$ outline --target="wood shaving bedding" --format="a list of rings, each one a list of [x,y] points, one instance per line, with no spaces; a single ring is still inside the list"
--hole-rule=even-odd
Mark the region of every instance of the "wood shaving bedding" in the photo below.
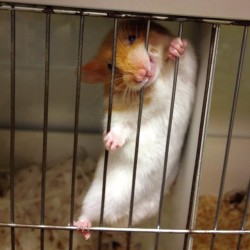
[[[241,227],[242,218],[246,199],[246,192],[242,191],[231,191],[223,196],[222,204],[219,216],[218,229],[225,230],[239,230]],[[197,216],[196,229],[200,229],[204,230],[213,229],[216,209],[217,203],[217,197],[210,195],[204,195],[199,198],[199,203]],[[239,237],[239,235],[224,235],[218,234],[215,238],[214,250],[232,250],[237,249],[237,245]],[[194,235],[193,250],[209,250],[210,248],[211,235],[204,234],[202,235]],[[241,250],[250,250],[250,235],[243,235],[241,245]],[[248,210],[245,229],[250,230],[250,208]]]
[[[72,163],[72,158],[65,161],[48,167],[46,174],[46,187],[45,210],[45,224],[50,225],[60,225],[64,226],[69,224],[70,219],[70,215]],[[41,189],[41,167],[37,165],[33,165],[26,168],[20,169],[15,175],[15,223],[40,225]],[[95,163],[83,152],[77,163],[76,174],[75,203],[75,219],[80,213],[81,205],[83,197],[93,177],[95,167]],[[15,228],[15,234],[16,250],[36,250],[40,249],[40,230],[27,228]],[[45,230],[45,238],[44,242],[46,250],[61,250],[68,249],[69,233],[67,230]],[[0,195],[0,222],[9,223],[10,219],[10,193],[8,185],[9,183],[7,176],[5,174],[1,176]],[[105,233],[103,237],[103,250],[126,250],[126,234]],[[97,249],[98,236],[98,232],[93,232],[91,239],[87,241],[81,237],[82,236],[75,231],[73,250],[93,250]],[[11,250],[10,228],[0,227],[0,242],[1,250]],[[140,244],[136,243],[132,243],[131,250],[140,250]]]
[[[45,224],[52,225],[68,225],[69,220],[72,164],[72,158],[48,168],[46,176]],[[40,209],[41,167],[37,165],[32,166],[19,170],[15,176],[15,222],[26,224],[40,224]],[[234,191],[224,195],[219,220],[218,229],[240,229],[245,198],[245,192]],[[75,218],[79,213],[83,196],[86,191],[94,173],[95,163],[83,153],[81,159],[77,162],[76,175],[75,204]],[[213,228],[214,219],[217,200],[215,196],[206,195],[199,198],[199,203],[196,228],[204,230]],[[29,249],[36,250],[40,249],[40,230],[17,228],[15,231],[16,250],[25,250]],[[61,250],[68,249],[69,236],[69,232],[65,230],[45,230],[45,250]],[[7,223],[10,221],[10,196],[6,174],[1,177],[0,194],[0,221]],[[105,233],[103,236],[103,250],[126,250],[127,233]],[[217,235],[215,239],[215,245],[214,250],[231,250],[236,249],[239,235]],[[76,232],[74,234],[74,250],[97,250],[98,232],[93,232],[90,240],[86,241]],[[193,250],[209,250],[211,235],[206,235],[194,235]],[[0,242],[1,250],[11,250],[10,228],[0,227]],[[245,235],[242,239],[241,250],[250,250],[250,235]],[[142,250],[142,239],[137,239],[132,241],[131,250]],[[246,229],[250,229],[249,210],[246,225]],[[168,250],[176,250],[174,249],[165,249]]]

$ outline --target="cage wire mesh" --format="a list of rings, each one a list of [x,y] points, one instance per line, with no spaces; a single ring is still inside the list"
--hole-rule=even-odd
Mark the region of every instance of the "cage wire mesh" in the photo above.
[[[106,233],[124,233],[124,249],[143,249],[138,245],[132,245],[132,238],[139,233],[156,236],[152,238],[153,246],[149,249],[161,249],[161,239],[167,235],[183,235],[183,249],[224,249],[216,245],[217,238],[233,238],[234,242],[229,249],[250,249],[249,236],[250,232],[248,216],[249,210],[249,200],[250,186],[246,187],[245,192],[239,192],[226,196],[224,190],[233,135],[234,123],[236,118],[242,73],[246,56],[249,51],[247,44],[247,35],[249,22],[236,20],[213,20],[189,17],[153,16],[127,13],[65,8],[36,6],[20,4],[11,4],[0,2],[0,13],[8,16],[8,23],[1,24],[2,31],[6,31],[5,35],[10,37],[8,46],[10,53],[3,53],[9,66],[2,69],[10,75],[6,82],[9,82],[0,88],[9,88],[8,107],[1,106],[2,112],[8,113],[9,122],[2,125],[2,129],[9,130],[9,168],[5,179],[1,177],[1,192],[9,194],[7,206],[6,199],[1,201],[0,206],[3,210],[0,215],[1,241],[6,233],[10,236],[10,242],[1,243],[2,249],[24,249],[20,247],[23,243],[26,249],[51,249],[48,243],[54,231],[53,238],[59,231],[58,237],[65,240],[64,243],[57,242],[52,249],[79,249],[79,244],[83,239],[76,239],[74,235],[76,229],[73,225],[77,205],[76,196],[83,188],[78,181],[89,181],[88,177],[78,171],[79,157],[78,153],[81,93],[81,76],[82,58],[84,58],[84,37],[86,25],[85,17],[100,16],[112,20],[114,31],[114,41],[116,41],[117,22],[119,18],[139,18],[148,20],[148,35],[149,33],[151,20],[177,22],[179,31],[178,36],[182,37],[186,22],[209,25],[210,34],[209,48],[205,76],[204,92],[202,94],[200,120],[198,128],[193,175],[185,227],[181,228],[175,227],[164,227],[161,223],[163,191],[159,207],[157,225],[153,227],[132,227],[134,188],[132,189],[129,222],[128,227],[124,228],[103,226],[103,212],[105,199],[106,171],[108,164],[109,152],[105,151],[105,160],[103,180],[103,193],[101,202],[102,206],[99,225],[89,230],[97,233],[95,240],[96,244],[93,248],[87,243],[80,249],[118,249],[122,247],[118,240],[107,243]],[[23,199],[27,199],[29,189],[36,189],[36,198],[30,206],[37,207],[39,214],[35,220],[20,223],[18,216],[22,216],[23,222],[29,211],[21,215],[19,206],[20,198],[15,196],[20,189],[19,180],[25,178],[16,167],[18,160],[15,153],[18,141],[16,135],[21,122],[17,117],[17,93],[16,49],[18,45],[16,37],[17,32],[16,28],[22,18],[17,19],[17,15],[22,12],[35,13],[41,17],[41,28],[44,33],[44,46],[41,50],[44,55],[42,71],[43,78],[42,109],[42,130],[41,171],[29,168],[24,175],[35,171],[40,180],[35,185],[33,180],[25,181],[30,184]],[[211,200],[205,205],[206,209],[213,204],[213,211],[208,209],[207,213],[213,213],[210,227],[203,227],[201,218],[199,222],[200,213],[199,198],[200,182],[204,149],[206,143],[209,114],[212,97],[214,77],[217,67],[216,63],[218,51],[219,35],[221,27],[229,24],[233,26],[242,27],[242,40],[236,73],[235,88],[233,92],[230,115],[223,159],[223,165],[219,183],[218,198]],[[47,166],[50,104],[51,56],[52,51],[51,38],[53,34],[51,27],[51,18],[57,14],[73,16],[78,24],[78,32],[73,36],[77,38],[77,45],[73,53],[76,63],[76,72],[74,95],[74,116],[72,116],[73,126],[72,160],[60,166],[68,166],[68,170],[64,168],[59,169],[55,177],[52,173],[52,169]],[[65,213],[65,217],[61,221],[54,218],[48,224],[46,208],[50,202],[48,196],[54,181],[60,181],[60,171],[65,172],[69,189],[67,195],[69,208]],[[225,212],[229,214],[236,206],[240,223],[236,227],[232,228],[226,225],[223,229],[219,227],[220,214]],[[135,152],[135,161],[132,188],[136,182],[136,159],[138,155],[138,145],[140,137],[140,125],[143,108],[143,90],[140,97],[137,133],[137,140]],[[112,86],[111,88],[107,132],[110,128],[112,111]],[[176,60],[175,75],[173,85],[175,87],[178,74],[178,60]],[[174,111],[174,102],[175,88],[173,88],[171,110],[172,116]],[[197,244],[199,237],[201,241],[209,243],[203,248]],[[113,51],[113,75],[115,66],[115,45]],[[30,238],[39,243],[31,246]],[[229,204],[229,209],[225,210],[225,204]],[[20,234],[22,232],[26,232],[26,238]],[[164,179],[161,186],[164,191]],[[7,182],[5,190],[2,186]],[[167,159],[168,147],[165,154]],[[170,128],[168,137],[171,133],[171,125]],[[7,24],[7,28],[2,26]],[[60,210],[56,213],[61,214]]]

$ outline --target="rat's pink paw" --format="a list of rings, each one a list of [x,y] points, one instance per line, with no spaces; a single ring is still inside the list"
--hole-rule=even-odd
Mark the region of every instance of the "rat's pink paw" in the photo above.
[[[179,57],[184,54],[185,49],[187,45],[187,44],[186,40],[181,40],[180,38],[177,38],[173,39],[168,50],[168,58],[173,59],[171,60],[175,60],[178,56]]]
[[[76,228],[77,226],[77,230],[87,241],[91,236],[91,232],[90,234],[89,229],[91,226],[91,222],[87,221],[76,221],[78,222],[74,222],[73,224]]]
[[[111,130],[111,131],[104,135],[104,143],[106,150],[110,150],[113,151],[121,147],[122,147],[125,142],[125,137],[124,139],[123,135],[119,134],[119,135]]]

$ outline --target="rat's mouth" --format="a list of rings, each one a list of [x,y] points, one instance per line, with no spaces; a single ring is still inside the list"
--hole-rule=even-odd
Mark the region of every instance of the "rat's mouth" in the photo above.
[[[135,64],[133,71],[125,72],[120,71],[122,76],[123,81],[126,85],[129,88],[136,91],[140,91],[144,86],[146,88],[152,85],[155,81],[158,75],[157,64],[157,59],[153,56],[150,53],[148,56],[148,60],[141,65],[136,66],[138,65]]]
[[[149,54],[149,59],[150,61],[148,66],[143,68],[138,69],[134,74],[134,84],[138,86],[140,88],[149,86],[155,81],[156,77],[156,63],[155,59],[151,56]]]

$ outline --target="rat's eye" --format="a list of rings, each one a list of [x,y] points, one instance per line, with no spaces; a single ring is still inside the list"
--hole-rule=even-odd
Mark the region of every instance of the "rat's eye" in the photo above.
[[[109,63],[108,62],[107,67],[109,70],[112,70],[112,65],[113,64]]]
[[[128,38],[129,43],[132,44],[135,42],[136,38],[136,36],[134,35],[129,35]]]

